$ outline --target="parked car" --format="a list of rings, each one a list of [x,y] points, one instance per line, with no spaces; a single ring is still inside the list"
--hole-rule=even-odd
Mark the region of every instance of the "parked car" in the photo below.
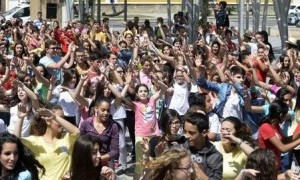
[[[288,14],[288,16],[287,21],[289,25],[295,25],[299,22],[300,18],[300,13],[294,13],[292,14]]]
[[[300,4],[291,4],[288,12],[288,15],[293,14],[300,13]]]
[[[28,3],[21,3],[21,4],[5,12],[1,15],[3,20],[5,20],[3,21],[9,20],[13,18],[21,18],[23,21],[23,23],[27,23],[25,22],[29,21],[30,17],[30,4]]]

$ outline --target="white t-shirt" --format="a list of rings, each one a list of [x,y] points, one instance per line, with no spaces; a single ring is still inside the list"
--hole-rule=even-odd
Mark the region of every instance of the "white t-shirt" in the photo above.
[[[240,120],[242,120],[242,113],[240,105],[240,101],[239,97],[237,93],[233,92],[235,90],[232,90],[232,91],[228,98],[227,102],[226,102],[224,107],[222,117],[224,118],[228,118],[226,117],[232,116],[238,118]]]
[[[18,120],[18,105],[16,105],[10,108],[10,122],[8,127],[7,128],[7,129],[9,133],[13,133],[15,128],[15,125]],[[30,135],[30,132],[31,122],[33,119],[34,118],[33,113],[29,113],[29,115],[25,116],[22,127],[21,134],[22,137],[26,137]]]
[[[185,83],[181,85],[175,82],[174,85],[174,90],[172,98],[170,103],[169,108],[170,109],[176,110],[179,114],[180,115],[184,115],[187,111],[189,108],[188,98],[189,94],[188,84],[186,83]]]
[[[126,110],[124,106],[123,105],[123,104],[118,105],[120,106],[115,107],[114,103],[115,101],[114,99],[111,103],[110,112],[112,116],[113,120],[124,119],[126,118]]]
[[[63,109],[64,115],[68,117],[72,117],[77,116],[78,110],[78,105],[74,100],[69,92],[67,91],[62,90],[61,85],[58,85],[53,91],[53,96],[56,100],[56,104],[61,106]],[[72,89],[72,91],[75,91],[75,89]]]
[[[219,133],[220,123],[219,118],[217,114],[211,112],[211,113],[208,114],[209,120],[209,126],[210,130],[209,131],[213,133],[217,133],[215,134]]]

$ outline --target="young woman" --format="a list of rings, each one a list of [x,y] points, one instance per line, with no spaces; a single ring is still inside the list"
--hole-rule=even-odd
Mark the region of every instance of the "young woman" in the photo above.
[[[183,180],[181,179],[190,180],[195,180],[196,178],[196,174],[193,168],[193,163],[187,150],[181,149],[172,149],[164,153],[159,157],[154,160],[147,163],[146,168],[151,170],[149,179],[154,180]]]
[[[44,176],[39,178],[42,180],[56,179],[60,179],[68,172],[70,165],[70,157],[74,142],[79,135],[79,129],[64,119],[63,118],[63,109],[59,106],[54,106],[49,109],[39,109],[31,126],[31,135],[28,137],[22,138],[22,143],[26,145],[33,153],[39,162],[44,166],[46,171]],[[21,129],[26,112],[26,108],[19,106],[18,111],[18,120],[15,126],[14,133],[19,138],[21,134]],[[63,133],[63,129],[65,129],[66,133]]]
[[[80,130],[80,134],[82,135],[86,135],[84,134],[90,135],[94,137],[100,142],[102,143],[101,149],[100,150],[101,156],[101,160],[103,164],[104,165],[108,165],[109,161],[116,159],[119,154],[119,128],[117,123],[111,119],[110,114],[110,99],[103,97],[101,97],[96,101],[95,106],[95,115],[87,119],[81,123]],[[112,164],[109,165],[112,166]]]
[[[45,169],[35,158],[31,151],[25,146],[21,142],[17,137],[11,134],[7,133],[3,133],[0,137],[0,165],[1,163],[0,179],[7,180],[13,179],[32,180],[39,180],[38,174],[40,170],[42,175],[45,173]]]
[[[100,180],[104,179],[109,180],[115,180],[116,178],[114,172],[111,168],[102,165],[101,158],[100,150],[101,146],[101,142],[100,142],[93,137],[89,135],[82,135],[75,141],[73,150],[72,155],[71,163],[70,180],[79,180],[86,179],[88,176],[88,179],[93,180]]]
[[[235,117],[227,117],[222,121],[221,128],[221,141],[213,142],[216,148],[223,156],[223,169],[224,169],[222,177],[223,180],[227,180],[234,179],[243,168],[246,164],[247,156],[254,150],[249,144],[253,143],[253,140],[251,138],[251,132],[250,128],[246,124]]]
[[[26,108],[26,115],[23,122],[21,130],[21,135],[22,137],[26,137],[30,135],[30,130],[31,124],[34,119],[34,112],[35,112],[39,109],[40,105],[38,98],[39,97],[26,86],[21,82],[20,81],[16,81],[17,85],[18,83],[17,90],[17,96],[19,103],[10,108],[10,122],[8,127],[8,131],[13,134],[16,125],[18,122],[18,106],[23,104]]]
[[[276,100],[270,105],[269,109],[269,113],[261,122],[261,124],[258,131],[258,139],[259,147],[262,148],[270,149],[274,152],[276,159],[276,167],[279,172],[280,170],[279,168],[281,164],[281,153],[283,153],[287,152],[291,150],[300,144],[300,138],[299,134],[294,134],[293,136],[289,137],[284,137],[279,125],[280,124],[285,120],[288,110],[288,105],[285,103],[281,101]]]
[[[173,146],[177,146],[182,145],[185,141],[185,140],[184,136],[178,134],[179,131],[182,125],[181,119],[179,115],[176,111],[171,109],[166,109],[168,110],[163,111],[161,118],[162,119],[161,124],[163,134],[159,137],[154,137],[150,139],[149,144],[149,156],[153,158],[158,157],[164,152],[168,150]]]

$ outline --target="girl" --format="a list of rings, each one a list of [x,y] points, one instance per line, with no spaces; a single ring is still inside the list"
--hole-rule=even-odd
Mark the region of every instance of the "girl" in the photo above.
[[[1,164],[0,179],[11,179],[34,180],[39,180],[38,173],[40,169],[42,175],[45,173],[45,168],[37,161],[32,153],[27,147],[23,145],[19,139],[15,136],[11,134],[7,133],[3,133],[0,137],[0,160]]]
[[[90,135],[94,137],[100,142],[102,143],[102,145],[100,151],[101,155],[101,159],[103,163],[103,165],[108,165],[109,161],[112,160],[116,159],[119,154],[119,128],[117,123],[113,121],[110,117],[110,102],[109,98],[101,97],[96,101],[95,106],[95,115],[87,119],[81,123],[80,130],[80,134],[82,135],[86,135],[84,134]]]
[[[39,162],[44,166],[46,171],[44,176],[41,177],[41,171],[40,174],[40,179],[43,180],[56,179],[60,179],[66,174],[69,169],[70,163],[70,156],[73,145],[76,139],[79,135],[79,131],[78,128],[62,118],[63,114],[63,109],[59,106],[53,106],[50,110],[46,109],[39,109],[36,114],[34,121],[32,122],[31,133],[30,137],[23,138],[21,139],[23,144],[27,146],[33,153]],[[19,138],[21,134],[21,129],[24,119],[26,115],[26,110],[24,107],[20,106],[18,110],[18,120],[15,126],[14,133]],[[63,133],[63,129],[65,129],[66,133]]]
[[[149,90],[148,86],[144,84],[140,84],[136,86],[135,90],[137,99],[137,101],[131,101],[125,100],[127,105],[133,109],[135,113],[135,153],[137,165],[136,164],[134,179],[139,179],[143,171],[142,169],[143,155],[142,146],[143,142],[143,138],[149,139],[155,136],[159,136],[159,131],[156,114],[156,101],[164,94],[167,89],[166,85],[160,81],[159,81],[157,77],[152,77],[152,81],[160,87],[160,90],[156,92],[149,99]],[[145,157],[148,158],[148,156]]]
[[[87,135],[82,135],[84,136],[81,136],[75,141],[73,151],[72,153],[70,178],[67,179],[74,180],[79,180],[86,179],[88,176],[88,179],[95,180],[107,179],[108,180],[115,180],[116,178],[114,173],[113,170],[106,166],[103,166],[101,160],[100,147],[101,149],[101,143],[91,136]]]
[[[295,134],[291,137],[284,137],[279,125],[279,124],[284,123],[283,122],[288,111],[288,105],[285,103],[281,101],[276,100],[270,105],[269,109],[269,113],[262,121],[258,131],[258,139],[259,147],[262,148],[270,149],[274,152],[276,159],[276,167],[279,172],[279,168],[281,164],[281,153],[287,152],[291,150],[300,144],[300,141],[299,134]]]

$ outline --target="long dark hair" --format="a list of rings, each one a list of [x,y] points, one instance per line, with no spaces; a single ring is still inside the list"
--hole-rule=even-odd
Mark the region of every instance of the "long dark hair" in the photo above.
[[[248,160],[245,167],[247,169],[254,169],[260,172],[258,176],[254,179],[261,180],[276,180],[277,178],[277,172],[275,155],[274,155],[273,151],[272,151],[268,149],[257,149],[251,153],[248,157]],[[244,179],[249,180],[251,179],[247,177]]]
[[[276,100],[272,102],[269,107],[269,114],[263,118],[260,124],[261,126],[264,123],[275,124],[280,123],[281,119],[280,121],[281,116],[286,115],[288,112],[288,105],[282,101],[278,100]]]
[[[1,174],[1,179],[8,179],[6,180],[13,179],[17,179],[18,176],[20,172],[27,170],[30,172],[32,180],[38,180],[39,178],[39,169],[43,174],[45,173],[45,169],[35,158],[33,154],[30,149],[23,145],[19,139],[16,136],[9,133],[4,133],[0,135],[0,152],[2,153],[3,148],[2,150],[4,144],[7,143],[17,144],[18,154],[18,159],[13,170],[12,169],[6,177],[2,177],[3,175]],[[2,174],[2,170],[0,172]],[[2,164],[1,167],[2,168]]]
[[[295,111],[300,109],[300,88],[298,88],[296,98],[297,96],[296,101],[296,102],[294,110]]]
[[[76,180],[89,179],[96,180],[100,179],[100,174],[101,164],[97,167],[94,166],[92,158],[92,152],[94,145],[98,143],[101,148],[101,144],[96,139],[91,136],[87,135],[82,135],[84,136],[81,136],[75,141],[72,155],[71,166],[71,180]]]

